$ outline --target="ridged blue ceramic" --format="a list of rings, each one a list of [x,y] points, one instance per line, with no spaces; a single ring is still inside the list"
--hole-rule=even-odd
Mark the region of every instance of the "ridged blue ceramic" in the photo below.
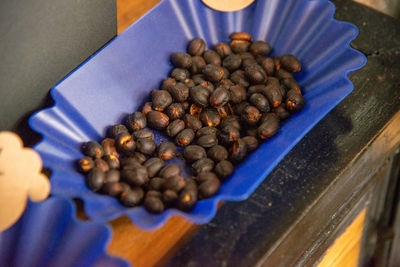
[[[60,267],[65,266],[105,266],[126,267],[130,265],[124,260],[107,255],[105,248],[110,239],[111,233],[110,229],[104,225],[98,223],[78,221],[75,217],[75,208],[71,201],[58,197],[52,197],[42,202],[33,202],[29,201],[26,209],[22,216],[15,225],[3,232],[0,232],[0,266],[8,266],[19,267],[28,266],[35,267],[56,266]]]
[[[34,148],[41,154],[45,166],[53,170],[51,181],[53,194],[84,199],[86,214],[95,221],[107,221],[125,214],[141,228],[150,229],[160,226],[171,216],[179,215],[195,223],[207,223],[215,215],[218,201],[232,200],[236,201],[246,199],[264,179],[267,175],[298,141],[321,119],[347,95],[352,91],[353,86],[346,75],[366,64],[366,58],[359,52],[351,48],[349,44],[359,32],[354,25],[334,20],[334,4],[325,0],[258,0],[244,10],[230,13],[218,12],[207,7],[199,0],[164,0],[52,89],[55,106],[34,115],[30,120],[31,127],[43,135],[43,141]],[[228,41],[229,35],[237,30],[251,33],[255,39],[267,40],[273,47],[272,55],[295,54],[303,63],[303,71],[295,75],[303,88],[307,102],[305,109],[288,120],[277,135],[262,146],[237,168],[233,176],[223,184],[219,193],[213,198],[200,201],[192,212],[184,213],[174,209],[170,209],[158,215],[149,214],[141,207],[127,209],[119,204],[117,200],[91,192],[85,185],[83,176],[75,171],[74,161],[81,157],[80,143],[89,140],[100,140],[105,134],[107,126],[120,122],[127,114],[140,109],[142,104],[149,98],[150,91],[159,87],[162,80],[167,77],[172,67],[169,61],[171,53],[185,50],[189,40],[195,37],[203,37],[211,47],[221,41]]]

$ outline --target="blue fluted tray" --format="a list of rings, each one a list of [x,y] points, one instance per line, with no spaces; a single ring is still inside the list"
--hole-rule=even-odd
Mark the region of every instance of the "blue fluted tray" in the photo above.
[[[24,266],[36,266],[40,267],[51,266],[105,266],[126,267],[130,265],[127,262],[121,259],[111,256],[106,253],[105,248],[111,236],[111,231],[107,226],[98,223],[78,221],[75,217],[75,210],[74,206],[70,200],[57,197],[52,197],[42,202],[33,202],[29,201],[26,209],[22,216],[15,225],[5,231],[0,233],[0,266],[11,266],[15,267]]]
[[[86,214],[95,221],[107,221],[126,214],[140,228],[151,229],[161,226],[170,216],[179,215],[195,223],[205,223],[211,220],[216,212],[218,202],[227,200],[236,201],[246,199],[296,143],[320,120],[354,88],[347,75],[365,64],[366,59],[363,54],[351,48],[349,44],[359,32],[353,24],[334,20],[334,4],[325,0],[259,0],[241,11],[225,13],[210,9],[199,0],[164,0],[53,88],[51,92],[55,102],[54,107],[39,112],[29,119],[31,127],[43,135],[43,140],[34,148],[41,154],[45,167],[51,168],[53,172],[51,179],[53,194],[84,199]],[[303,70],[295,75],[302,87],[307,104],[303,111],[293,116],[283,124],[278,134],[263,144],[240,165],[230,179],[224,182],[219,193],[215,197],[200,201],[192,212],[186,213],[171,208],[158,215],[147,213],[143,207],[125,208],[115,199],[94,193],[85,186],[84,177],[76,172],[74,162],[81,157],[80,143],[90,140],[101,140],[108,126],[119,122],[129,113],[140,110],[141,106],[149,97],[151,90],[159,88],[161,82],[170,72],[172,67],[169,61],[171,53],[185,50],[188,43],[192,38],[203,37],[210,48],[221,41],[228,41],[229,35],[237,30],[251,33],[255,39],[267,40],[273,47],[272,55],[294,54],[303,62]],[[157,134],[157,140],[166,138]]]

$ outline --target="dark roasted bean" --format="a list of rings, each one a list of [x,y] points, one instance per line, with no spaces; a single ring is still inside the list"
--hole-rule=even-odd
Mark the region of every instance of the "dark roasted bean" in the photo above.
[[[134,152],[133,157],[141,164],[146,161],[146,156],[143,154],[139,152]]]
[[[121,124],[117,124],[112,126],[108,129],[108,136],[113,139],[114,139],[121,133],[127,133],[128,131],[128,130],[125,125]]]
[[[115,140],[110,138],[105,138],[101,143],[104,152],[104,156],[112,155],[117,157],[118,159],[119,155],[119,154],[116,149],[115,144]]]
[[[137,131],[133,133],[133,137],[136,139],[144,138],[148,138],[152,140],[154,139],[154,135],[152,131],[146,129],[142,129],[142,130]]]
[[[164,90],[154,90],[152,93],[152,106],[154,110],[159,111],[163,111],[172,103],[173,99],[171,95],[168,91]],[[146,119],[144,115],[142,113],[136,112],[134,113],[137,113],[142,114],[142,118],[145,119]]]
[[[240,137],[240,133],[239,129],[231,125],[227,125],[222,128],[221,131],[220,135],[218,137],[222,144],[226,145],[239,139]]]
[[[197,118],[199,118],[201,113],[203,109],[194,104],[193,103],[190,107],[189,112],[189,114]]]
[[[203,54],[205,50],[206,46],[206,45],[203,39],[199,38],[195,38],[197,39],[193,39],[189,44],[188,49],[188,53],[192,55],[193,56],[199,56]]]
[[[165,114],[166,113],[170,119],[170,121],[172,121],[177,119],[181,119],[185,113],[185,111],[182,104],[180,103],[174,103],[170,105],[166,108]]]
[[[225,79],[229,79],[230,75],[230,72],[227,68],[223,67],[222,66],[223,74],[223,78],[220,82]]]
[[[96,167],[94,167],[89,173],[86,179],[86,183],[89,188],[90,189],[96,192],[96,191],[100,190],[104,183],[105,179],[105,172],[100,169]]]
[[[161,169],[159,173],[159,176],[163,178],[167,178],[173,176],[180,175],[180,171],[181,171],[179,166],[175,164],[168,164]]]
[[[202,71],[205,67],[207,63],[206,62],[203,57],[199,56],[195,56],[193,57],[192,58],[192,65],[190,69],[191,74],[195,74],[202,73]]]
[[[164,161],[161,159],[157,157],[153,157],[144,162],[143,166],[146,167],[148,175],[148,177],[152,178],[153,177],[157,175],[160,170],[164,167]]]
[[[192,101],[198,106],[203,108],[208,106],[208,100],[210,93],[207,88],[204,87],[200,85],[190,88],[190,96]]]
[[[146,127],[147,121],[146,117],[143,113],[139,112],[135,112],[131,114],[130,114],[127,119],[125,125],[126,123],[127,128],[132,132],[139,130],[145,127]],[[162,92],[165,92],[169,94],[169,93],[165,91]],[[153,102],[153,106],[154,108],[154,104]]]
[[[194,131],[200,130],[198,129],[202,128],[202,124],[200,120],[194,116],[190,115],[191,114],[186,114],[183,119],[185,123],[186,128],[190,128]]]
[[[179,68],[175,68],[171,73],[171,75],[175,80],[179,81],[183,81],[189,78],[190,78],[190,72],[186,69]]]
[[[258,133],[257,132],[258,128],[256,127],[247,127],[246,131],[246,135],[256,137],[256,138],[258,137]]]
[[[223,106],[228,103],[229,99],[229,92],[226,88],[222,87],[218,87],[218,88],[214,90],[214,91],[211,95],[209,101],[211,105],[215,107],[219,107]],[[210,124],[209,126],[211,126]]]
[[[186,101],[189,96],[189,87],[188,87],[183,83],[178,82],[175,86],[171,87],[169,91],[173,98],[178,102],[182,102]]]
[[[128,169],[123,169],[121,172],[121,180],[122,180],[132,186],[141,186],[148,182],[148,176],[147,169],[143,166],[133,166],[132,168]]]
[[[166,190],[172,190],[176,192],[178,192],[184,188],[186,184],[184,178],[179,175],[173,175],[175,176],[170,176],[167,178],[165,178],[165,180],[163,184],[163,189]]]
[[[161,213],[165,208],[163,203],[161,200],[161,199],[154,197],[146,197],[144,201],[144,206],[146,209],[148,211],[152,213]]]
[[[243,40],[233,40],[230,42],[230,46],[233,52],[238,53],[240,53],[248,51],[249,47],[251,43],[249,41]]]
[[[234,113],[238,115],[241,115],[242,114],[244,109],[248,106],[250,106],[250,104],[248,102],[244,101],[240,103],[235,105],[234,108]]]
[[[243,70],[237,70],[231,74],[230,79],[235,83],[239,85],[244,87],[248,87],[250,85],[245,73]]]
[[[204,199],[205,198],[209,198],[213,196],[219,191],[221,183],[220,183],[219,179],[215,178],[211,178],[213,179],[209,179],[200,184],[198,188],[199,192],[199,197]]]
[[[128,156],[132,156],[134,154],[136,147],[136,142],[133,140],[132,136],[128,133],[122,133],[116,137],[115,142],[116,147],[119,153],[122,153]]]
[[[247,76],[253,84],[260,84],[265,83],[266,79],[266,75],[263,69],[258,65],[251,65],[247,67],[246,66],[245,71]]]
[[[170,160],[176,156],[176,146],[173,144],[175,143],[163,141],[158,147],[157,149],[157,153],[158,157],[165,161],[166,161]]]
[[[203,55],[204,59],[205,60],[207,64],[213,64],[219,66],[221,66],[221,58],[218,53],[213,50],[206,50]]]
[[[198,174],[196,178],[195,178],[198,183],[200,184],[208,180],[213,179],[218,179],[217,175],[215,173],[211,172],[203,172],[199,174]]]
[[[282,102],[282,95],[280,90],[280,86],[271,86],[267,85],[265,92],[265,96],[266,96],[272,108],[273,107],[278,107]]]
[[[221,123],[221,128],[223,128],[229,125],[234,127],[240,130],[241,129],[240,120],[238,116],[234,115],[231,115],[224,118]]]
[[[223,88],[229,89],[230,87],[236,85],[229,79],[224,79],[226,78],[222,79],[218,84],[218,87],[225,87]]]
[[[196,74],[191,77],[195,84],[196,85],[198,85],[203,82],[207,80],[204,79],[206,79],[204,74],[200,73],[198,74]]]
[[[195,85],[195,84],[192,79],[187,79],[181,82],[184,84],[189,88],[194,87]]]
[[[243,59],[241,60],[251,59],[255,59],[254,55],[249,52],[245,51],[247,52],[242,52],[237,54]]]
[[[297,72],[301,71],[301,63],[294,55],[288,54],[281,56],[280,61],[281,67],[291,72]]]
[[[272,48],[268,42],[262,40],[258,40],[258,41],[253,42],[250,47],[250,52],[255,55],[262,56],[267,56],[270,52]]]
[[[198,145],[189,145],[184,149],[183,156],[185,160],[189,163],[191,163],[203,158],[207,157],[206,152],[204,148]]]
[[[207,64],[205,68],[203,69],[203,73],[209,81],[216,82],[220,81],[223,77],[224,76],[224,72],[222,68],[219,66],[212,64]]]
[[[237,164],[243,161],[247,154],[247,146],[245,142],[241,139],[237,139],[232,145],[230,151],[230,158],[233,163]]]
[[[223,59],[223,67],[227,68],[228,70],[232,72],[240,68],[240,67],[242,63],[242,58],[239,56],[235,54],[232,54]]]
[[[223,160],[216,164],[214,170],[218,177],[222,180],[224,180],[229,177],[233,173],[234,169],[234,167],[231,162],[226,160]]]
[[[171,137],[173,137],[175,136],[185,128],[185,124],[183,120],[176,120],[169,124],[166,130],[167,135]]]
[[[276,76],[278,79],[293,78],[293,75],[289,72],[284,69],[278,69],[280,70],[276,71]]]
[[[287,91],[292,90],[290,89],[294,89],[299,93],[297,94],[301,94],[301,90],[300,86],[296,80],[291,78],[284,78],[286,79],[281,79],[280,82],[284,89]]]
[[[95,164],[94,163],[93,159],[90,157],[83,157],[85,158],[81,158],[78,162],[78,167],[79,171],[83,173],[87,173],[92,170]]]
[[[161,199],[163,194],[159,191],[155,190],[150,190],[145,193],[145,198],[152,197],[158,198]]]
[[[229,45],[225,43],[220,43],[216,45],[215,50],[219,55],[222,59],[228,56],[232,53],[232,51]]]
[[[176,136],[175,140],[177,145],[182,146],[186,146],[190,144],[193,140],[195,136],[195,135],[194,131],[190,128],[188,128],[183,130]]]
[[[191,67],[192,65],[192,58],[190,55],[183,52],[175,52],[171,57],[171,61],[174,66],[178,68],[185,68],[187,69]]]
[[[235,32],[230,35],[230,39],[233,40],[245,40],[250,42],[254,41],[253,40],[250,34],[249,34],[245,32]]]
[[[199,138],[198,137],[197,144],[205,148],[209,148],[213,146],[218,144],[218,140],[216,135],[211,134],[209,135],[204,135]]]
[[[104,154],[104,152],[102,147],[98,142],[91,141],[84,143],[81,147],[82,153],[87,156],[94,158],[101,158]]]
[[[170,92],[171,88],[175,86],[177,83],[175,79],[170,77],[169,77],[165,79],[162,84],[162,90],[166,90]]]
[[[106,171],[105,177],[105,181],[104,181],[105,183],[114,182],[119,182],[120,180],[120,171],[115,169],[110,169],[107,173]]]
[[[290,113],[286,110],[285,106],[286,105],[282,103],[282,104],[272,110],[272,112],[276,114],[279,118],[281,121],[285,120],[290,117]]]
[[[113,155],[107,155],[103,157],[103,160],[106,162],[110,169],[118,169],[120,166],[119,158],[117,156]]]
[[[192,170],[195,175],[197,175],[203,172],[211,172],[214,167],[214,161],[208,158],[203,158],[196,161],[192,164]]]
[[[126,184],[128,183],[120,182],[120,184],[122,188],[122,193],[125,192],[132,190],[131,189],[130,185]]]
[[[147,115],[147,119],[149,127],[154,129],[157,130],[162,130],[164,129],[168,126],[169,122],[169,117],[165,114],[161,112],[157,111],[150,111]]]
[[[258,145],[259,145],[258,140],[256,137],[252,136],[246,136],[242,138],[241,138],[245,143],[247,147],[247,149],[250,153],[250,151],[255,151],[253,150],[257,149]]]
[[[228,152],[226,148],[220,145],[214,145],[214,146],[210,148],[207,152],[207,156],[216,162],[218,162],[224,160],[228,158]]]
[[[262,84],[257,84],[259,85],[253,85],[248,88],[247,92],[250,96],[251,95],[255,93],[260,93],[264,95],[266,94],[266,86]]]
[[[218,112],[214,109],[206,109],[201,113],[200,118],[202,122],[205,126],[214,127],[218,126],[220,124],[221,118]],[[199,130],[198,128],[197,130]]]
[[[241,118],[245,123],[251,126],[252,126],[256,125],[261,117],[261,113],[260,112],[256,107],[252,106],[248,106],[244,108],[243,111]]]
[[[244,68],[244,69],[252,65],[256,65],[258,64],[256,60],[253,58],[245,58],[247,59],[243,59],[242,62],[242,68]]]
[[[136,143],[137,143],[136,149],[141,153],[142,153],[145,155],[152,156],[154,153],[157,147],[156,143],[152,140],[148,138],[143,138],[145,139],[137,139]]]
[[[259,109],[259,111],[263,112],[263,113],[271,111],[270,110],[270,108],[268,100],[265,98],[263,94],[257,93],[255,93],[251,95],[249,99],[250,103]]]
[[[195,188],[186,186],[180,193],[177,202],[177,207],[182,210],[185,211],[189,211],[193,209],[197,201],[197,193],[198,195],[197,187]]]
[[[200,85],[207,89],[207,91],[211,94],[214,90],[215,88],[212,82],[206,81],[204,81],[199,84]]]
[[[135,187],[130,190],[124,191],[120,196],[120,200],[123,205],[129,207],[134,207],[140,204],[144,196],[144,193],[141,187]]]
[[[275,61],[271,58],[267,57],[262,61],[261,65],[268,76],[270,76],[274,75],[275,71]]]
[[[147,115],[151,110],[152,112],[152,104],[151,102],[147,102],[143,105],[142,110],[141,112],[145,115]]]
[[[122,168],[123,169],[130,169],[136,166],[141,166],[141,164],[137,159],[136,157],[122,157],[120,160],[120,165]]]
[[[273,136],[278,132],[279,128],[279,121],[276,117],[272,116],[268,116],[264,118],[262,123],[261,124],[258,128],[257,132],[260,139],[267,139]]]
[[[109,183],[105,183],[101,189],[101,191],[102,193],[110,196],[115,197],[119,196],[123,191],[123,188],[120,183],[116,182],[107,182]]]
[[[162,189],[164,181],[164,179],[157,177],[152,178],[149,182],[148,189],[151,190],[155,190],[160,191]]]
[[[212,134],[216,135],[219,134],[219,130],[217,128],[213,127],[206,126],[208,127],[204,127],[200,129],[196,132],[196,136],[199,137],[203,136],[204,135]]]
[[[298,112],[303,109],[305,105],[305,101],[304,97],[300,94],[299,95],[296,89],[292,89],[287,92],[286,101],[286,108],[289,112],[293,113]]]
[[[165,204],[165,205],[169,206],[175,203],[175,202],[178,198],[178,196],[177,192],[168,189],[163,192],[162,199]]]

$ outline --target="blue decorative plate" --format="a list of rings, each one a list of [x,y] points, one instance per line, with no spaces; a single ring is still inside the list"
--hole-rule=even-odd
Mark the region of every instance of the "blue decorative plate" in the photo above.
[[[359,32],[354,25],[334,20],[334,4],[325,0],[260,0],[237,12],[218,12],[207,7],[199,0],[164,0],[138,21],[117,37],[52,89],[51,93],[55,101],[55,106],[37,113],[30,120],[31,127],[43,135],[43,140],[35,148],[42,156],[44,166],[52,169],[52,194],[84,199],[86,214],[95,221],[107,221],[125,214],[141,228],[150,229],[160,226],[171,216],[179,215],[195,223],[205,223],[211,220],[217,211],[217,202],[229,200],[237,201],[246,199],[296,143],[322,118],[353,90],[353,86],[346,75],[366,64],[366,59],[363,54],[351,48],[349,44]],[[282,127],[276,136],[262,145],[237,168],[233,176],[223,184],[219,193],[213,198],[200,201],[192,212],[186,213],[171,208],[158,215],[150,214],[141,207],[125,208],[115,199],[94,193],[86,187],[83,176],[75,171],[74,161],[81,157],[80,143],[90,140],[100,140],[109,125],[118,123],[129,113],[140,110],[141,106],[149,97],[151,90],[159,88],[162,80],[167,77],[172,67],[169,60],[171,53],[185,50],[189,41],[196,37],[203,37],[211,48],[220,41],[228,41],[229,35],[237,30],[251,33],[255,40],[260,39],[267,40],[273,47],[272,55],[295,54],[303,64],[303,70],[295,75],[303,89],[307,104],[303,111],[290,118]]]
[[[75,219],[75,208],[71,201],[57,197],[52,197],[42,202],[33,202],[29,201],[26,209],[24,213],[17,223],[7,230],[0,233],[0,266],[11,266],[15,267],[30,266],[36,266],[40,267],[51,266],[105,266],[126,267],[130,265],[125,261],[106,254],[105,247],[110,239],[111,233],[110,229],[104,225],[98,223],[88,222],[82,222]]]

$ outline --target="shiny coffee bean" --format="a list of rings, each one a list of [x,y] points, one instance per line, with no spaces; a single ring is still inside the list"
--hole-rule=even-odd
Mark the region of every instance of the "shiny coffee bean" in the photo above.
[[[189,96],[189,87],[188,87],[183,83],[179,82],[174,86],[172,87],[168,90],[172,96],[174,100],[181,103],[187,100]]]
[[[220,107],[225,105],[228,103],[230,95],[228,90],[226,88],[222,87],[218,87],[218,88],[214,90],[212,94],[210,95],[209,102],[212,106],[216,107]]]
[[[231,72],[235,71],[235,70],[239,69],[242,63],[242,58],[239,56],[235,54],[232,54],[224,58],[222,65],[226,68]]]
[[[229,45],[225,43],[220,43],[216,45],[215,50],[219,55],[222,59],[232,54],[232,51]]]
[[[236,53],[240,53],[248,51],[249,47],[251,43],[249,41],[243,40],[233,40],[230,42],[230,46],[233,52]]]
[[[173,99],[171,95],[168,91],[164,90],[154,90],[152,93],[152,106],[154,110],[159,111],[164,111],[173,101]],[[144,115],[141,113],[139,114],[142,114],[143,119],[146,119]]]
[[[204,109],[200,116],[201,121],[203,124],[203,125],[211,127],[216,127],[220,124],[221,120],[221,118],[218,112],[214,109]],[[197,130],[199,130],[198,128]]]
[[[182,82],[184,84],[189,88],[190,88],[195,86],[195,84],[192,79],[187,79]]]
[[[141,186],[147,183],[149,179],[148,180],[148,176],[147,169],[143,166],[135,166],[130,169],[126,170],[125,169],[121,171],[121,180],[127,183],[132,186]]]
[[[244,108],[241,118],[246,124],[252,126],[257,125],[258,122],[261,117],[261,114],[259,110],[254,106],[248,106]]]
[[[241,126],[239,117],[235,115],[229,115],[222,120],[221,124],[221,128],[223,128],[229,125],[234,127],[238,129],[239,131],[241,128]]]
[[[177,81],[173,78],[169,77],[165,79],[162,84],[162,90],[165,90],[170,92],[170,89],[176,85],[177,83]]]
[[[186,114],[183,119],[185,123],[186,128],[190,128],[194,131],[196,131],[202,128],[202,124],[200,120],[194,116],[190,115],[191,114]]]
[[[179,196],[177,202],[177,206],[180,210],[187,211],[191,211],[194,207],[197,201],[197,196],[198,192],[197,187],[195,188],[186,186],[179,194]]]
[[[175,176],[170,176],[167,178],[165,178],[165,180],[163,184],[163,189],[166,190],[172,190],[176,192],[178,192],[184,188],[186,184],[184,178],[179,175],[173,175]]]
[[[227,179],[233,173],[234,169],[234,167],[230,161],[226,160],[223,160],[216,164],[216,165],[214,169],[215,172],[220,179],[223,180]]]
[[[199,174],[198,174],[196,178],[194,179],[200,184],[208,180],[213,179],[218,179],[217,175],[215,173],[211,172],[203,172]]]
[[[123,157],[121,158],[120,159],[120,165],[122,168],[123,169],[130,169],[137,166],[141,167],[141,164],[137,159],[136,157]]]
[[[207,64],[205,68],[203,69],[203,73],[208,80],[212,82],[216,82],[220,81],[223,77],[224,76],[224,72],[222,68],[219,66],[212,64]]]
[[[257,131],[258,133],[258,137],[261,139],[267,139],[273,136],[278,132],[279,128],[279,121],[276,117],[270,116],[266,117],[265,117],[263,121],[260,126],[259,126]]]
[[[305,99],[300,93],[299,95],[296,89],[292,89],[288,91],[286,97],[286,108],[289,112],[293,113],[301,111],[304,107],[306,102],[305,103]]]
[[[240,133],[239,129],[231,125],[227,125],[222,128],[221,131],[220,135],[218,137],[221,144],[226,145],[235,141],[239,139],[240,137]]]
[[[124,133],[128,133],[128,130],[125,125],[121,124],[117,124],[112,126],[108,129],[108,135],[111,139],[115,139],[119,134]]]
[[[162,200],[165,205],[169,206],[173,205],[178,198],[178,196],[177,192],[168,189],[164,191],[162,196]]]
[[[204,53],[206,46],[206,44],[204,40],[200,38],[195,38],[197,39],[193,39],[189,44],[188,49],[188,53],[193,56],[200,56]]]
[[[230,87],[235,85],[229,78],[225,78],[223,79],[218,83],[218,87],[223,87],[229,90]]]
[[[191,99],[196,105],[202,108],[207,107],[208,105],[208,100],[210,93],[206,88],[200,85],[198,85],[189,89],[191,90],[189,91]]]
[[[301,63],[294,55],[288,54],[281,56],[280,61],[281,67],[288,71],[293,72],[297,72],[301,71]]]
[[[119,196],[123,191],[123,188],[120,183],[116,182],[107,182],[109,183],[105,183],[101,189],[101,191],[102,193],[110,196],[115,197]]]
[[[190,145],[186,147],[183,152],[183,156],[186,161],[186,162],[191,163],[196,161],[202,158],[206,158],[207,157],[206,152],[204,148],[198,145]]]
[[[245,52],[238,53],[238,57],[239,55],[242,59],[243,60],[252,59],[256,59],[252,53],[251,55],[251,53],[247,51]]]
[[[153,157],[144,162],[143,166],[147,169],[148,177],[150,178],[155,177],[164,166],[164,161],[161,159],[157,157]]]
[[[206,50],[203,55],[204,59],[205,60],[207,64],[213,64],[219,66],[221,66],[221,58],[217,52],[213,50]]]
[[[215,88],[212,82],[206,81],[204,81],[199,84],[200,85],[207,89],[207,91],[211,94],[215,89]]]
[[[120,168],[120,164],[119,159],[117,156],[111,155],[107,155],[103,157],[103,160],[106,162],[110,169],[118,169]]]
[[[266,86],[263,84],[259,84],[257,85],[253,85],[249,87],[247,91],[248,95],[251,95],[255,93],[259,93],[264,95],[265,97],[266,91]]]
[[[165,207],[163,203],[160,198],[154,197],[146,197],[144,201],[144,206],[146,209],[148,211],[152,213],[161,213],[163,210],[164,212]]]
[[[143,163],[147,160],[145,155],[139,152],[135,152],[133,155],[134,158],[141,164]],[[151,140],[150,138],[149,140]]]
[[[119,184],[120,184],[122,188],[122,192],[121,194],[124,192],[130,191],[131,189],[130,185],[127,185],[129,184],[123,182],[119,182]]]
[[[190,78],[190,73],[187,69],[179,68],[175,68],[171,73],[171,77],[175,79],[175,80],[180,82],[184,81],[189,78]]]
[[[145,193],[145,198],[152,197],[158,198],[161,199],[163,194],[162,193],[162,192],[154,190],[150,190]]]
[[[165,161],[166,161],[170,160],[176,156],[176,146],[173,144],[175,143],[163,141],[158,147],[157,149],[157,153],[158,157]]]
[[[275,74],[278,79],[294,78],[292,74],[286,70],[284,69],[278,69],[280,70],[276,71],[276,74]]]
[[[250,66],[255,65],[257,65],[258,64],[256,60],[257,59],[251,58],[244,58],[246,59],[242,59],[242,68],[245,69]]]
[[[182,118],[184,116],[185,112],[185,111],[182,104],[180,103],[173,103],[167,107],[165,112],[168,117],[169,117],[170,121],[171,121]]]
[[[83,154],[90,157],[95,158],[101,158],[104,154],[103,148],[102,147],[98,142],[90,141],[83,144],[82,143],[81,149]]]
[[[150,111],[154,110],[152,108],[152,104],[151,102],[147,102],[143,105],[142,110],[141,112],[145,115],[147,115]]]
[[[154,139],[154,135],[152,131],[145,129],[141,129],[143,130],[136,131],[133,133],[133,137],[136,139],[148,138],[152,140]]]
[[[105,177],[104,183],[119,182],[120,180],[120,171],[116,169],[110,169],[110,170],[106,172]]]
[[[233,40],[245,40],[250,42],[254,41],[253,40],[250,34],[249,34],[245,32],[235,32],[230,35],[230,39]]]
[[[233,108],[235,114],[237,115],[241,115],[246,107],[250,106],[250,103],[249,103],[245,101],[244,101],[240,103],[235,105]]]
[[[196,136],[199,137],[203,136],[204,135],[212,134],[216,135],[219,134],[219,130],[217,128],[213,127],[206,126],[208,127],[204,127],[200,129],[196,132]]]
[[[211,178],[213,179],[209,179],[200,184],[198,188],[199,193],[199,197],[200,199],[209,198],[215,195],[219,190],[221,185],[220,180],[216,178]]]
[[[246,75],[253,84],[261,84],[265,83],[267,77],[263,69],[258,65],[251,65],[245,68]]]
[[[169,122],[169,117],[165,114],[161,112],[157,111],[150,111],[147,115],[147,121],[150,128],[157,130],[162,130],[166,128],[168,126]]]
[[[195,85],[198,85],[203,82],[206,81],[205,75],[201,73],[197,74],[192,75],[191,79],[194,81]]]
[[[151,190],[155,190],[159,191],[161,190],[163,186],[164,180],[163,178],[156,177],[152,178],[149,182],[148,189]]]
[[[152,140],[148,138],[144,138],[146,139],[139,139],[136,141],[137,145],[136,150],[145,155],[149,156],[153,155],[157,147],[156,143]]]
[[[268,42],[262,40],[258,40],[258,41],[253,42],[250,47],[250,51],[253,55],[260,56],[267,56],[270,52],[272,49],[272,48]]]
[[[258,110],[264,113],[270,111],[270,108],[268,100],[262,94],[258,93],[255,93],[250,96],[249,101],[251,104],[258,108]]]
[[[168,164],[161,169],[159,173],[159,176],[165,179],[172,176],[179,176],[181,171],[179,166],[175,164]]]
[[[285,105],[283,102],[282,104],[272,110],[272,112],[276,114],[279,118],[281,121],[285,120],[290,117],[290,113],[286,110]]]
[[[147,120],[145,115],[143,113],[139,112],[135,112],[131,114],[130,114],[127,119],[125,123],[128,129],[132,132],[137,131],[144,128],[147,124]],[[153,102],[153,106],[154,108],[154,104]]]
[[[166,130],[166,132],[169,137],[173,137],[175,136],[185,128],[185,124],[183,120],[175,120],[169,124]]]
[[[270,76],[274,75],[275,71],[275,61],[271,58],[267,57],[262,61],[261,65],[268,76]]]
[[[186,146],[190,144],[193,140],[195,136],[195,135],[194,131],[190,128],[187,128],[183,130],[176,136],[175,141],[177,145],[182,146]]]
[[[191,55],[187,54],[183,52],[175,52],[171,57],[171,61],[174,66],[178,68],[185,68],[187,69],[191,67],[192,65],[192,59]]]
[[[115,140],[110,138],[106,138],[102,140],[101,144],[103,148],[104,154],[104,156],[112,155],[118,158],[119,156],[119,154],[116,149],[115,144]]]
[[[245,72],[246,71],[241,70],[237,70],[231,74],[230,79],[236,84],[247,88],[250,84]]]
[[[230,159],[234,164],[238,164],[244,160],[247,154],[248,149],[246,143],[241,139],[237,139],[232,145],[230,149]]]
[[[90,157],[83,157],[85,158],[81,158],[78,162],[78,167],[79,171],[83,173],[87,173],[93,169],[95,165],[93,159]]]
[[[202,73],[203,69],[205,68],[207,63],[206,62],[203,57],[199,56],[196,56],[192,57],[192,67],[191,65],[190,70],[191,74],[197,74]]]
[[[214,161],[208,158],[203,158],[194,162],[191,166],[192,166],[192,170],[195,176],[203,172],[210,172],[213,170],[214,166]]]
[[[278,107],[282,102],[282,95],[279,86],[271,86],[267,85],[265,92],[265,96],[266,96],[272,108],[273,107]]]
[[[256,150],[258,147],[259,143],[257,138],[253,136],[246,136],[242,138],[241,138],[245,143],[249,152]]]
[[[208,157],[216,162],[223,161],[221,160],[226,160],[228,157],[228,152],[226,148],[220,145],[214,145],[214,146],[210,148],[207,152],[207,155]]]
[[[132,156],[134,154],[136,147],[136,143],[133,139],[131,135],[128,133],[122,133],[116,137],[115,141],[115,145],[117,149],[118,152],[128,156]]]
[[[94,167],[89,173],[87,177],[86,178],[86,183],[88,187],[88,188],[95,192],[100,190],[104,183],[105,179],[105,172],[100,169],[96,167]]]
[[[128,190],[121,193],[120,198],[120,202],[125,206],[130,207],[134,207],[140,204],[143,199],[144,195],[142,188],[138,187],[134,187],[130,190]]]
[[[283,87],[286,91],[286,92],[292,89],[295,89],[300,95],[301,93],[301,89],[299,84],[295,79],[289,78],[285,78],[287,79],[281,79],[280,82]]]
[[[204,135],[198,138],[197,143],[199,145],[205,148],[209,148],[218,144],[218,140],[216,135],[212,134],[208,135]]]

